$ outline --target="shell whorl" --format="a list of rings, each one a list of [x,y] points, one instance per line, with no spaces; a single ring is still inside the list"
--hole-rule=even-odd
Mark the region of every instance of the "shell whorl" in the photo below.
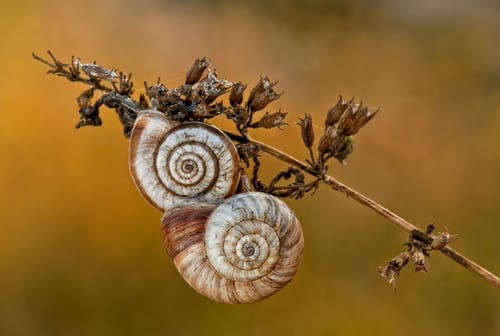
[[[227,136],[216,127],[200,122],[188,122],[180,124],[168,119],[160,113],[152,111],[143,114],[137,118],[131,137],[129,153],[129,164],[132,177],[137,187],[150,204],[161,210],[166,210],[182,204],[191,204],[200,202],[217,203],[222,199],[233,194],[238,184],[240,172],[240,166],[238,154],[234,145]]]
[[[162,219],[162,230],[167,251],[184,279],[198,292],[215,301],[227,303],[246,303],[258,301],[272,295],[292,280],[301,261],[304,241],[300,223],[294,214],[285,203],[273,196],[258,192],[249,192],[232,196],[217,206],[210,204],[202,204],[195,206],[181,206],[166,212]]]

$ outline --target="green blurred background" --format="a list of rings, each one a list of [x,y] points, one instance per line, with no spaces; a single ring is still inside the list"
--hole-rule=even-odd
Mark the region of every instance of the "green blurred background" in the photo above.
[[[50,49],[65,62],[72,54],[133,73],[139,93],[144,79],[152,83],[159,75],[167,86],[177,86],[196,57],[207,56],[222,77],[254,85],[261,73],[279,81],[286,95],[268,108],[288,111],[289,128],[254,135],[300,158],[305,158],[295,120],[305,112],[312,113],[316,126],[321,127],[325,113],[341,93],[381,108],[381,112],[356,138],[357,148],[346,167],[336,164],[330,173],[422,227],[431,221],[461,235],[453,247],[499,274],[500,168],[500,6],[498,1],[432,0],[410,1],[385,0],[381,1],[317,0],[236,2],[232,1],[44,1],[22,0],[0,2],[1,51],[0,58],[0,84],[1,100],[0,143],[4,152],[0,167],[0,241],[0,335],[200,335],[500,335],[500,298],[498,289],[438,253],[432,255],[430,274],[414,274],[410,267],[399,277],[399,290],[395,293],[379,277],[375,267],[399,252],[407,234],[379,216],[326,187],[300,201],[288,201],[302,221],[306,240],[305,258],[294,281],[275,296],[256,304],[233,306],[214,303],[197,294],[183,282],[163,249],[159,226],[160,214],[144,201],[134,187],[127,168],[127,145],[113,111],[103,110],[103,128],[73,129],[78,118],[75,99],[85,86],[43,74],[47,67],[33,61],[29,53]],[[271,159],[265,161],[268,175],[283,166]]]

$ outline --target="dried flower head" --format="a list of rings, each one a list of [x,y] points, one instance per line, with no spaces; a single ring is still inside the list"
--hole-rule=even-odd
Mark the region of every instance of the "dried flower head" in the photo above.
[[[224,79],[219,79],[215,70],[209,69],[207,76],[197,83],[192,86],[192,90],[195,91],[195,87],[200,90],[201,98],[203,100],[208,104],[214,101],[216,98],[225,93],[232,87],[233,83]],[[194,98],[193,101],[197,101],[200,99]]]
[[[355,120],[354,124],[350,130],[349,134],[351,134],[351,135],[356,133],[377,114],[379,110],[378,109],[372,110],[365,106],[363,107],[360,106],[356,111],[355,116]]]
[[[92,86],[91,88],[84,91],[77,97],[77,103],[80,108],[83,108],[88,106],[91,105],[91,100],[93,97],[94,93],[94,89]]]
[[[283,93],[276,93],[273,88],[278,82],[271,83],[266,75],[264,78],[260,77],[258,84],[253,88],[247,101],[248,105],[252,111],[258,111],[263,109],[271,102],[279,98]]]
[[[261,120],[254,124],[256,126],[250,125],[253,127],[260,127],[269,129],[270,128],[276,127],[279,129],[283,129],[280,127],[284,125],[288,125],[288,124],[284,119],[287,113],[281,112],[281,109],[277,112],[272,114],[268,112],[266,112],[264,116],[262,116]]]

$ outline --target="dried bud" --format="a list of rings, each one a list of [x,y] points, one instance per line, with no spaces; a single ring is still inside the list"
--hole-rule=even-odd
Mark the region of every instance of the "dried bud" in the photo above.
[[[434,223],[431,223],[426,226],[426,231],[424,232],[428,235],[433,234],[431,233],[435,230],[435,226]]]
[[[271,102],[279,98],[283,93],[277,93],[273,90],[273,86],[277,84],[277,82],[271,83],[268,77],[263,78],[261,77],[259,82],[252,90],[248,99],[247,103],[252,111],[257,111],[261,110],[267,106]]]
[[[378,272],[379,272],[381,277],[388,282],[391,287],[396,291],[397,287],[396,278],[398,274],[388,265],[387,265],[383,267],[377,267]]]
[[[214,105],[210,105],[210,106],[202,102],[201,102],[197,104],[196,103],[192,111],[192,116],[197,119],[207,118],[211,118],[219,114],[220,114],[223,109],[223,107],[222,103],[218,103]]]
[[[340,138],[342,139],[339,146],[337,147],[335,143],[334,148],[334,157],[338,159],[341,163],[346,164],[345,160],[353,151],[355,147],[354,146],[354,140],[352,136],[344,136]]]
[[[160,82],[159,78],[157,84],[154,84],[150,86],[148,86],[146,82],[144,83],[146,87],[146,95],[150,98],[157,98],[161,96],[165,95],[168,89]]]
[[[350,131],[354,126],[355,122],[354,117],[355,119],[355,113],[360,105],[356,105],[354,102],[354,98],[352,98],[347,104],[345,111],[341,117],[338,123],[337,128],[341,133],[351,135]]]
[[[80,120],[75,126],[77,129],[84,126],[98,126],[102,125],[102,121],[99,115],[99,109],[94,106],[87,106],[80,108],[79,112],[80,114]]]
[[[414,252],[412,256],[413,265],[415,266],[415,272],[422,271],[426,272],[427,273],[430,269],[430,265],[428,260],[428,256],[421,251],[419,251],[421,250]]]
[[[260,147],[257,145],[252,144],[248,143],[242,143],[237,145],[237,148],[239,156],[243,162],[245,162],[246,166],[249,167],[250,163],[249,159],[259,156]]]
[[[401,253],[389,261],[389,265],[399,274],[399,271],[407,264],[410,259],[411,254],[406,251]]]
[[[237,82],[233,84],[229,98],[230,104],[233,107],[241,104],[243,100],[243,93],[247,86],[247,85],[240,82]]]
[[[348,135],[352,135],[356,133],[377,114],[379,110],[371,110],[364,106],[362,102],[358,104],[354,104],[354,97],[348,103],[344,102],[340,100],[335,107],[330,110],[325,123],[327,125],[338,120],[337,129],[343,134]]]
[[[209,61],[204,57],[201,59],[196,59],[194,63],[186,75],[186,79],[185,84],[193,84],[199,81],[203,74],[203,73],[209,65]]]
[[[263,92],[265,92],[266,88],[270,86],[270,85],[268,77],[262,78],[261,76],[256,86],[252,89],[248,98],[248,103],[249,103],[259,94]]]
[[[330,126],[326,128],[326,129],[319,141],[318,148],[319,153],[324,154],[331,152],[333,148],[334,141],[337,137],[338,136],[338,132],[334,127]]]
[[[250,114],[249,114],[247,109],[241,106],[236,106],[231,109],[227,109],[225,112],[227,117],[232,120],[238,125],[245,125],[247,122],[249,118]]]
[[[449,233],[447,228],[445,227],[444,231],[438,234],[438,235],[433,241],[431,244],[431,248],[436,250],[440,250],[448,244],[458,239],[458,235],[457,234],[453,234],[453,235]]]
[[[299,124],[301,128],[301,133],[303,141],[306,147],[310,147],[313,145],[314,141],[314,133],[312,121],[312,117],[308,114],[306,112],[304,119],[299,118]]]
[[[368,107],[363,107],[357,111],[355,118],[355,124],[350,131],[351,135],[356,133],[365,125],[378,113],[379,109],[371,110],[368,109]]]
[[[257,127],[267,128],[271,128],[276,127],[282,130],[281,126],[285,125],[289,125],[284,121],[284,119],[287,113],[282,113],[280,109],[278,112],[270,114],[271,113],[266,112],[266,113],[257,124]]]
[[[86,90],[80,94],[77,98],[77,103],[80,108],[86,107],[90,105],[91,103],[91,99],[93,96],[94,92],[94,88],[93,87],[91,88]]]
[[[327,112],[327,116],[325,120],[325,127],[332,126],[338,122],[343,114],[347,107],[347,102],[341,97],[343,96],[339,96],[339,99],[334,107],[333,107]]]
[[[388,282],[392,286],[395,291],[396,289],[396,278],[399,274],[401,269],[407,264],[410,259],[411,255],[409,252],[403,252],[388,261],[388,263],[383,267],[378,267],[378,270],[382,278]]]
[[[139,99],[139,105],[140,109],[148,109],[149,107],[148,101],[147,100],[144,94],[140,94]]]

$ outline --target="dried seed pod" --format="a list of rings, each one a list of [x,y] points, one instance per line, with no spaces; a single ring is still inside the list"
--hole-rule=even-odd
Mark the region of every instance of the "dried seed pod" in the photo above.
[[[279,111],[275,113],[272,113],[266,112],[264,116],[255,124],[256,127],[260,127],[268,129],[270,128],[277,127],[278,129],[282,129],[281,126],[288,125],[286,121],[284,120],[286,116],[286,114],[288,113]]]
[[[436,250],[440,250],[446,246],[448,244],[458,239],[458,235],[456,234],[451,234],[449,233],[447,228],[445,227],[444,231],[440,233],[439,234],[432,242],[430,246],[431,246],[431,248]]]
[[[155,207],[161,210],[166,210],[181,204],[187,204],[200,202],[217,203],[222,199],[233,194],[238,184],[241,167],[236,147],[224,133],[214,126],[199,122],[190,122],[179,124],[167,118],[161,113],[151,111],[140,115],[137,119],[132,132],[129,153],[129,163],[131,174],[136,185],[145,198]]]
[[[338,138],[339,141],[334,141],[336,142],[333,147],[334,147],[334,157],[338,159],[341,162],[345,164],[345,160],[353,151],[355,147],[354,144],[354,140],[352,136],[344,136],[340,138]]]
[[[312,122],[312,117],[308,114],[306,112],[304,119],[299,118],[299,124],[301,128],[301,133],[303,141],[306,147],[312,147],[312,146],[314,142],[314,132]]]
[[[319,141],[318,148],[319,153],[325,154],[331,152],[333,148],[334,142],[334,141],[338,136],[338,132],[334,127],[330,126],[329,125],[321,137]]]
[[[333,107],[327,112],[327,116],[325,120],[325,127],[332,126],[338,122],[345,111],[347,107],[347,102],[345,101],[344,100],[342,96],[339,96],[339,99],[334,107]]]
[[[415,272],[422,271],[428,273],[430,268],[428,257],[425,253],[419,250],[420,251],[415,251],[412,255],[412,260],[415,267]]]
[[[243,93],[247,86],[247,85],[240,82],[237,82],[233,84],[230,95],[229,99],[230,103],[230,105],[234,107],[239,105],[242,103],[243,99]]]
[[[185,84],[193,84],[199,81],[201,78],[205,70],[209,65],[209,62],[205,57],[201,59],[196,59],[194,63],[186,75],[186,79]]]
[[[162,231],[167,251],[184,279],[196,290],[203,295],[215,301],[226,303],[248,303],[261,300],[275,293],[292,280],[302,259],[303,245],[303,235],[299,221],[285,203],[273,196],[258,192],[249,192],[235,195],[223,201],[220,205],[202,204],[176,207],[165,213],[162,219]]]
[[[279,98],[284,93],[276,93],[273,88],[278,82],[271,83],[268,77],[261,78],[259,82],[252,90],[247,101],[248,105],[252,111],[257,111],[261,110],[267,106],[271,102]]]

